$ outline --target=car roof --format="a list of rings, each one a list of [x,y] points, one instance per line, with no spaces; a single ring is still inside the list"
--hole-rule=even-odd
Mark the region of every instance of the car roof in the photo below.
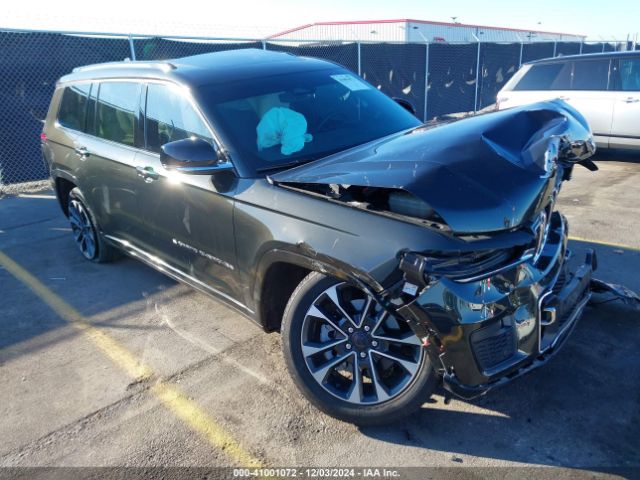
[[[99,80],[113,78],[160,79],[168,79],[195,86],[230,82],[266,76],[337,67],[334,63],[314,58],[300,57],[288,53],[249,48],[209,53],[163,61],[126,61],[95,64],[77,68],[71,73],[61,78],[60,83],[85,80]]]
[[[535,64],[562,62],[569,60],[596,59],[618,57],[640,57],[640,51],[636,50],[630,51],[616,52],[592,53],[588,54],[570,55],[548,58],[527,62],[524,65]]]

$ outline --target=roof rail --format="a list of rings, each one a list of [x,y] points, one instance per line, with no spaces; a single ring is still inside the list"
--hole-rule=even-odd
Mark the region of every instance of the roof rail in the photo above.
[[[122,62],[109,62],[76,67],[71,71],[75,72],[73,73],[112,68],[145,68],[159,70],[166,72],[170,71],[176,68],[176,66],[168,62],[161,62],[157,61],[155,62],[133,61],[124,61]]]

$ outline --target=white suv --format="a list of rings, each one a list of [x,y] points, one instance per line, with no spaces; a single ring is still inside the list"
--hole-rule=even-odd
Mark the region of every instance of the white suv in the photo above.
[[[568,56],[531,62],[523,65],[497,95],[497,109],[503,109],[548,99],[559,98],[573,106],[585,116],[591,127],[598,147],[613,148],[640,149],[640,51]]]

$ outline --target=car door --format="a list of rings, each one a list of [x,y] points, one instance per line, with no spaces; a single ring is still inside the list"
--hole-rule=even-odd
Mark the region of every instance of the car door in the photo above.
[[[615,148],[640,148],[640,56],[620,58],[616,64],[613,87],[613,94],[615,98],[610,138],[610,147]]]
[[[93,115],[87,115],[87,132],[80,147],[84,152],[87,167],[82,182],[83,193],[95,214],[103,231],[114,240],[139,245],[144,239],[142,227],[143,221],[137,189],[138,181],[134,164],[137,145],[142,140],[139,130],[139,110],[140,84],[132,81],[114,81],[100,81],[98,88],[92,91],[88,108],[94,108]]]
[[[602,147],[607,147],[610,133],[615,95],[608,88],[611,58],[601,58],[599,59],[587,59],[574,61],[571,76],[570,90],[561,93],[561,97],[568,103],[584,115],[590,126],[597,144]]]
[[[87,113],[87,105],[90,93],[94,86],[89,82],[77,83],[66,86],[60,94],[60,104],[56,116],[56,121],[52,130],[47,132],[52,141],[48,143],[52,153],[51,158],[55,160],[55,168],[62,170],[77,178],[82,178],[86,168],[87,155],[84,150],[87,140],[85,129]]]
[[[145,151],[138,153],[135,160],[136,167],[144,178],[140,180],[141,203],[144,207],[144,215],[146,219],[147,237],[151,243],[151,253],[167,264],[219,294],[233,298],[239,298],[239,289],[237,283],[234,235],[233,228],[233,191],[218,192],[213,185],[211,175],[187,175],[165,170],[160,161],[160,147],[166,143],[192,137],[202,138],[217,148],[210,129],[185,89],[168,83],[152,82],[147,85],[146,99],[145,132],[146,144]]]

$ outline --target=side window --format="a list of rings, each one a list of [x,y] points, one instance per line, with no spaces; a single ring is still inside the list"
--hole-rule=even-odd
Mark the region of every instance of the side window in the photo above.
[[[64,127],[80,131],[84,131],[86,113],[87,101],[91,87],[90,83],[85,84],[73,85],[65,88],[63,92],[58,115],[58,123]]]
[[[135,124],[137,115],[140,85],[136,83],[126,82],[102,82],[99,88],[96,112],[96,136],[130,146],[135,146]]]
[[[619,90],[626,91],[640,91],[640,58],[635,58],[633,59],[621,59],[620,62],[619,72],[620,80]]]
[[[572,90],[607,90],[610,59],[602,60],[584,60],[574,62],[574,68],[572,86]]]
[[[537,91],[546,90],[567,90],[570,86],[572,64],[568,62],[556,62],[547,64],[534,64],[531,67],[519,82],[514,86],[513,90]]]
[[[211,136],[205,124],[189,102],[184,97],[178,89],[167,85],[157,84],[149,84],[147,92],[146,115],[146,145],[149,150],[159,153],[162,145],[170,142],[195,136],[213,143]]]

